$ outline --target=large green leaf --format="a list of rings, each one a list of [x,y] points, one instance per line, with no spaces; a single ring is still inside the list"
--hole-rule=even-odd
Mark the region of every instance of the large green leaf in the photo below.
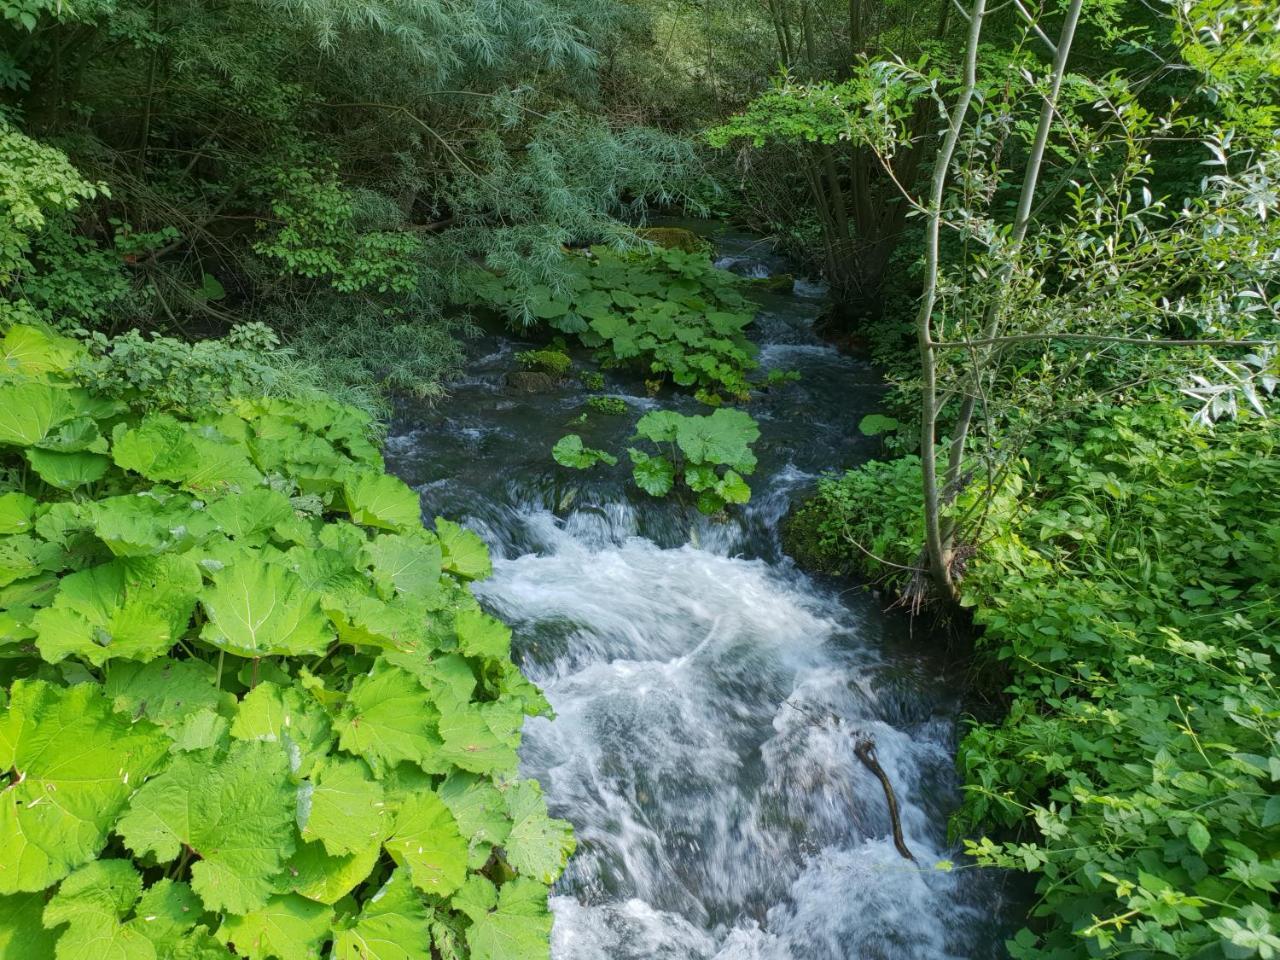
[[[392,833],[384,845],[398,865],[407,869],[413,886],[425,893],[447,897],[461,886],[466,874],[468,847],[451,812],[438,795],[429,790],[412,795],[404,801],[397,815]]]
[[[508,701],[477,704],[451,705],[443,710],[438,726],[443,743],[440,754],[444,759],[465,770],[486,774],[513,772],[519,762],[516,748],[519,742],[519,727],[524,717],[518,705]]]
[[[541,789],[535,780],[517,782],[508,788],[506,794],[508,812],[513,823],[503,845],[508,861],[520,874],[547,884],[553,883],[560,875],[568,858],[576,847],[571,825],[567,821],[549,818]]]
[[[399,479],[379,471],[367,470],[350,471],[343,479],[342,488],[347,509],[355,522],[374,527],[396,531],[412,529],[421,525],[421,506],[418,494]]]
[[[355,853],[338,856],[329,855],[321,842],[300,843],[277,879],[277,890],[282,893],[293,892],[318,902],[334,904],[348,894],[368,877],[381,856],[382,845],[380,840]]]
[[[104,691],[116,710],[134,716],[143,716],[167,728],[181,723],[202,710],[217,711],[234,698],[214,687],[215,673],[214,668],[200,660],[162,658],[146,663],[125,662],[113,665],[104,685]]]
[[[58,935],[45,927],[42,920],[42,913],[46,900],[44,891],[0,896],[0,955],[8,960],[54,960],[54,946]]]
[[[230,729],[232,737],[242,740],[255,740],[280,744],[289,756],[291,772],[297,776],[309,776],[317,765],[329,752],[332,746],[331,725],[328,714],[302,689],[293,685],[284,686],[268,681],[258,683],[240,702]]]
[[[754,471],[756,460],[749,447],[759,438],[759,429],[754,419],[744,411],[722,407],[709,416],[681,418],[677,426],[676,441],[683,454],[691,461],[729,465],[741,473],[748,474]]]
[[[161,864],[178,859],[185,845],[199,858],[191,866],[192,887],[209,910],[243,914],[264,906],[272,892],[274,878],[295,847],[294,819],[297,790],[290,781],[287,753],[278,743],[236,741],[224,755],[209,751],[179,754],[164,772],[142,785],[130,802],[129,809],[116,828],[135,855],[153,854]]]
[[[152,556],[160,554],[181,552],[206,539],[214,530],[216,526],[201,503],[184,494],[178,494],[158,488],[137,493],[106,498],[88,504],[84,512],[95,535],[117,556]]]
[[[332,907],[293,894],[272,897],[265,905],[242,916],[228,915],[216,934],[220,940],[234,947],[237,954],[251,960],[265,960],[272,957],[282,960],[319,960],[319,946],[329,935],[333,915]]]
[[[406,534],[383,534],[375,538],[367,547],[375,578],[402,594],[425,596],[438,592],[443,559],[442,549],[435,536],[424,530],[416,530]]]
[[[33,470],[46,484],[69,491],[102,479],[111,465],[110,458],[102,454],[84,451],[76,452],[61,452],[30,448],[25,451],[25,455]]]
[[[499,892],[487,878],[472,875],[463,889],[453,900],[454,906],[469,916],[472,922],[467,931],[467,942],[471,952],[471,960],[546,960],[550,955],[549,941],[552,919],[546,905],[547,887],[536,881],[520,877],[504,884]]]
[[[341,715],[335,723],[343,750],[364,758],[376,774],[402,761],[412,762],[431,772],[439,767],[441,745],[436,726],[437,714],[428,701],[424,688],[412,674],[379,661],[371,673],[358,678],[353,685]]]
[[[11,686],[8,706],[0,720],[0,769],[12,772],[10,785],[0,793],[0,893],[41,890],[58,881],[72,869],[94,858],[104,847],[108,833],[131,794],[160,763],[167,751],[167,740],[155,725],[116,714],[93,683],[62,689],[41,681],[17,681]]]
[[[662,456],[651,456],[635,448],[629,448],[628,452],[633,464],[633,477],[637,485],[651,496],[660,497],[667,495],[674,485],[675,469],[671,461]]]
[[[22,374],[31,377],[68,370],[85,352],[83,345],[71,338],[29,325],[13,325],[0,342],[0,371]]]
[[[436,517],[435,528],[443,551],[444,569],[466,580],[477,580],[487,578],[492,571],[488,549],[477,534],[441,517]]]
[[[55,929],[65,924],[67,928],[59,938],[56,950],[58,960],[156,960],[155,944],[135,926],[121,922],[141,897],[143,880],[131,862],[126,860],[112,859],[93,862],[81,868],[65,880],[44,911],[44,925]]]
[[[230,488],[248,489],[261,482],[262,476],[249,461],[246,448],[229,440],[210,427],[201,427],[180,421],[168,414],[151,414],[144,418],[140,425],[131,429],[120,424],[113,433],[112,456],[117,465],[154,481],[176,483],[194,492],[205,494]]]
[[[420,897],[414,889],[405,869],[397,869],[377,893],[366,901],[354,925],[338,932],[333,945],[333,960],[420,960],[431,955],[431,943],[429,917]]]
[[[63,577],[52,606],[37,613],[32,624],[37,633],[36,643],[43,658],[55,664],[71,655],[97,665],[116,658],[145,661],[162,656],[171,649],[187,628],[202,581],[195,560],[187,555],[167,555],[148,558],[120,559]]]
[[[256,556],[246,556],[214,574],[212,582],[199,597],[208,619],[201,635],[203,640],[230,653],[245,657],[315,654],[324,653],[335,633],[320,607],[319,595],[307,589],[297,574],[282,564],[269,562]]]
[[[24,534],[31,531],[35,522],[38,505],[36,499],[21,493],[11,492],[0,495],[0,535]]]
[[[306,841],[320,841],[330,855],[339,856],[358,852],[382,841],[386,835],[389,817],[381,785],[369,777],[365,766],[361,761],[332,758],[312,776],[310,784],[304,785],[298,816],[302,838]]]
[[[455,627],[458,638],[459,650],[466,655],[489,659],[506,660],[511,654],[511,630],[502,622],[478,609],[461,609],[455,615]]]
[[[57,427],[87,413],[91,408],[83,391],[73,390],[35,382],[0,382],[0,445],[34,446],[47,440]]]

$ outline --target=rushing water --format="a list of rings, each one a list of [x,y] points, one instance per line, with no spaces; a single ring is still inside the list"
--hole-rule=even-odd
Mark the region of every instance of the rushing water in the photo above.
[[[953,762],[959,704],[936,638],[916,637],[864,593],[814,581],[783,556],[777,528],[789,505],[821,471],[853,465],[875,452],[855,428],[860,416],[874,410],[881,388],[869,365],[836,354],[812,333],[822,290],[801,283],[792,295],[763,294],[756,334],[764,367],[799,370],[803,378],[752,403],[763,430],[752,502],[727,523],[702,519],[691,507],[648,499],[626,483],[626,466],[571,474],[552,463],[549,448],[564,432],[580,431],[587,443],[623,453],[634,419],[593,414],[587,425],[573,424],[587,393],[575,383],[545,394],[514,394],[502,384],[519,346],[497,337],[480,340],[467,377],[438,408],[401,410],[387,447],[389,467],[421,490],[426,511],[462,519],[486,538],[495,554],[494,576],[477,588],[483,602],[514,626],[521,666],[544,689],[558,716],[526,724],[521,771],[543,783],[553,813],[574,823],[580,847],[554,894],[556,960],[972,960],[999,956],[1001,896],[993,878],[968,868],[944,873],[931,865],[958,856],[946,843],[946,816],[958,801]],[[857,736],[871,736],[898,797],[913,864],[896,853],[882,787],[853,753]],[[723,233],[717,240],[723,266],[756,275],[781,267],[752,239]],[[611,375],[605,392],[624,397],[635,415],[653,406],[639,382]],[[663,402],[696,413],[692,401],[664,397]]]

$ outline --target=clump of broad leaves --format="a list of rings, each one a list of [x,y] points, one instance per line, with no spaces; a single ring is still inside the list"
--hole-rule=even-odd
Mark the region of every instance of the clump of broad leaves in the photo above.
[[[586,255],[569,255],[563,261],[564,279],[560,289],[538,284],[530,288],[517,280],[477,270],[472,287],[473,299],[576,337],[585,346],[596,350],[599,361],[608,366],[634,366],[659,383],[668,379],[677,386],[695,389],[700,398],[716,405],[726,399],[746,401],[754,384],[749,378],[758,367],[756,346],[746,338],[745,330],[754,320],[756,308],[740,291],[742,280],[729,272],[715,268],[706,254],[670,249],[647,255],[624,255],[596,246]],[[778,373],[764,383],[780,382],[786,375]]]
[[[568,823],[549,818],[538,784],[515,777],[523,717],[550,712],[548,704],[511,661],[509,629],[480,610],[467,584],[490,573],[486,548],[474,535],[443,519],[424,530],[415,491],[386,473],[363,414],[326,399],[235,399],[195,417],[146,409],[96,390],[77,342],[19,325],[5,334],[0,355],[0,755],[0,954],[6,958],[248,960],[456,958],[519,960],[548,955],[547,891],[575,846]]]

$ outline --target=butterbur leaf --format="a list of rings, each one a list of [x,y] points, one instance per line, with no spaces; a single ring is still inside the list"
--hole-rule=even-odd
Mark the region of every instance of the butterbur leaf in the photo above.
[[[0,535],[25,534],[33,528],[36,516],[37,500],[22,493],[11,492],[0,495]]]
[[[616,465],[618,459],[606,451],[585,447],[580,436],[576,434],[568,434],[560,439],[554,446],[552,450],[553,459],[560,465],[574,469],[587,469],[601,462],[611,466]]]
[[[419,496],[400,479],[374,470],[349,471],[343,479],[342,488],[348,512],[356,523],[396,531],[421,526],[421,506]]]
[[[348,894],[368,877],[381,856],[382,844],[378,841],[355,853],[337,856],[328,854],[320,842],[300,843],[276,881],[277,891],[284,893],[293,892],[320,903],[334,904]]]
[[[332,742],[330,721],[326,713],[303,691],[292,685],[285,686],[269,681],[259,683],[240,702],[230,729],[233,738],[279,744],[288,755],[291,772],[299,776],[310,776],[316,764],[329,752]]]
[[[434,536],[422,529],[408,534],[384,534],[375,538],[366,548],[373,565],[374,576],[388,584],[401,594],[427,596],[438,592],[443,560],[442,548]]]
[[[674,465],[665,457],[648,455],[634,448],[630,448],[628,452],[633,464],[633,477],[637,485],[651,496],[660,497],[667,495],[673,487],[675,475]]]
[[[510,832],[511,820],[507,812],[507,798],[494,785],[490,779],[471,773],[458,771],[451,774],[440,787],[439,794],[454,816],[462,832],[471,839],[472,845],[481,844],[488,846],[502,844]]]
[[[463,899],[455,898],[455,906],[467,912],[473,921],[466,934],[472,960],[542,960],[550,956],[549,941],[552,919],[546,905],[546,887],[534,880],[518,878],[505,884],[494,894],[492,882],[477,876],[470,879]]]
[[[299,821],[302,838],[306,841],[320,841],[330,855],[338,856],[354,853],[379,843],[386,837],[388,814],[381,785],[370,778],[361,761],[332,758],[313,775],[311,783],[304,786],[299,806]]]
[[[371,673],[358,678],[353,685],[341,715],[335,722],[342,749],[365,759],[376,774],[402,761],[409,761],[431,771],[439,766],[440,742],[436,726],[436,714],[428,702],[423,687],[412,674],[379,661]]]
[[[278,491],[267,488],[257,488],[240,494],[226,496],[209,505],[208,512],[224,533],[240,541],[261,542],[276,525],[294,517],[294,511],[288,499]]]
[[[292,894],[273,897],[262,907],[241,916],[228,915],[217,932],[218,939],[234,947],[237,954],[251,960],[265,960],[272,957],[282,960],[318,960],[320,945],[329,933],[333,916],[332,907]]]
[[[191,885],[208,910],[243,914],[264,906],[273,891],[273,879],[294,849],[296,792],[290,781],[288,759],[280,745],[258,741],[233,743],[224,755],[209,751],[178,754],[163,773],[145,783],[136,793],[116,829],[135,855],[153,854],[161,864],[176,860],[185,845],[199,858],[191,865]]]
[[[466,580],[477,580],[487,578],[492,571],[488,549],[477,534],[438,516],[435,520],[435,528],[444,554],[444,569]]]
[[[54,664],[72,655],[98,666],[113,658],[147,661],[167,654],[187,627],[202,581],[194,559],[187,555],[165,555],[152,558],[120,559],[63,577],[52,606],[38,612],[32,623],[42,657]]]
[[[468,847],[451,812],[438,795],[430,791],[421,791],[405,799],[396,817],[393,832],[384,845],[396,863],[407,870],[413,886],[426,893],[447,897],[461,886],[465,877]]]
[[[366,902],[354,924],[338,932],[333,945],[333,960],[418,960],[431,954],[429,917],[420,897],[411,885],[407,871],[402,868],[394,871],[384,886]]]
[[[100,957],[115,960],[154,960],[156,954],[153,942],[132,925],[121,923],[141,895],[141,876],[128,860],[101,860],[86,865],[65,880],[44,911],[44,924],[52,929],[67,924],[67,928],[59,937],[56,949],[56,960],[95,960]]]
[[[58,426],[84,414],[88,408],[87,399],[83,391],[67,389],[35,382],[0,383],[0,445],[34,446],[45,441]]]
[[[138,427],[130,429],[120,424],[113,433],[112,456],[117,465],[154,481],[175,483],[201,495],[230,488],[250,489],[262,481],[262,476],[250,462],[244,446],[229,441],[214,429],[181,422],[167,414],[149,414]]]
[[[215,711],[231,697],[214,687],[214,669],[200,660],[178,660],[163,658],[145,664],[126,662],[114,665],[104,683],[104,691],[116,710],[134,717],[143,716],[164,727],[176,725],[202,710]]]
[[[118,557],[152,556],[167,552],[178,553],[207,538],[214,528],[214,522],[202,508],[188,497],[157,489],[136,494],[112,497],[94,502],[87,507],[87,518],[96,536]]]
[[[519,738],[518,726],[523,717],[509,702],[461,705],[443,712],[438,727],[443,744],[439,753],[444,759],[465,770],[487,774],[510,772],[516,768],[518,761],[516,750]]]
[[[0,956],[10,960],[54,960],[54,947],[59,934],[45,928],[41,914],[47,900],[43,892],[32,892],[0,897]]]
[[[756,460],[749,447],[759,438],[759,428],[753,418],[743,411],[729,408],[720,408],[708,416],[682,418],[677,428],[676,441],[683,454],[692,461],[729,465],[741,473],[748,474],[754,471]]]
[[[63,689],[38,681],[18,681],[11,688],[8,708],[0,718],[0,768],[16,772],[16,777],[0,795],[0,893],[41,890],[58,881],[75,867],[96,857],[105,844],[108,832],[133,791],[159,766],[167,751],[166,739],[157,727],[145,721],[134,722],[115,713],[95,685],[83,684]]]
[[[549,818],[541,789],[536,781],[520,781],[507,789],[506,796],[508,812],[512,822],[509,834],[503,843],[508,862],[522,875],[549,885],[559,877],[568,858],[576,847],[571,825],[567,821]]]
[[[458,638],[459,649],[466,655],[498,660],[505,659],[510,656],[511,646],[511,630],[503,623],[479,610],[464,609],[457,611],[455,618],[455,627]]]
[[[37,327],[25,325],[13,325],[6,333],[0,344],[0,369],[23,374],[32,377],[68,369],[85,351],[84,346],[76,340]]]
[[[111,465],[111,459],[102,454],[84,451],[78,452],[61,452],[30,448],[25,451],[26,458],[34,471],[45,483],[63,490],[70,491],[102,479]]]
[[[298,575],[280,563],[272,563],[255,556],[246,556],[212,575],[212,584],[203,591],[200,599],[208,620],[201,634],[203,640],[227,652],[248,658],[274,655],[322,654],[334,636],[332,628],[320,608],[318,595],[306,589]]]

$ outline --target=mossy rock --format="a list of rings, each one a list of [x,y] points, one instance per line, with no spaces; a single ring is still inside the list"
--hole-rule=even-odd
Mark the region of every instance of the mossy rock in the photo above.
[[[505,382],[507,387],[517,392],[534,393],[548,392],[557,388],[563,379],[541,371],[534,371],[523,370],[506,373]]]
[[[703,252],[709,250],[709,244],[702,238],[688,229],[673,227],[650,227],[637,229],[636,233],[640,238],[667,249],[676,249],[689,253]]]
[[[793,291],[795,283],[795,278],[791,273],[773,274],[768,277],[752,279],[750,282],[752,286],[765,289],[772,292],[789,293]]]

